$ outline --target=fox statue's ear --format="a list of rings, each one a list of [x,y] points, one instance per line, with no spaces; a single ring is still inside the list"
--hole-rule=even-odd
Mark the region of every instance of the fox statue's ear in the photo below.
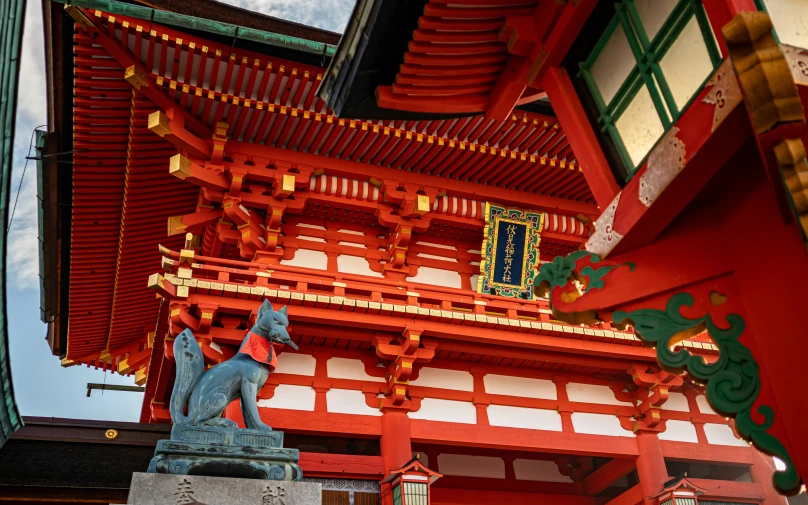
[[[271,304],[268,299],[265,299],[258,311],[257,317],[259,318],[263,316],[265,313],[272,312],[273,308]]]
[[[279,312],[281,314],[285,317],[288,317],[287,310],[287,306],[285,306],[277,312]]]

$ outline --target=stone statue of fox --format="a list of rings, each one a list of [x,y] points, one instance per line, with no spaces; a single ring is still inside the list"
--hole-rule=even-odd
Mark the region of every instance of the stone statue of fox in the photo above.
[[[265,300],[258,311],[255,324],[245,337],[237,355],[205,371],[202,352],[192,332],[187,328],[176,339],[173,346],[176,365],[176,378],[171,398],[170,411],[172,421],[176,424],[232,426],[235,422],[221,417],[228,404],[240,397],[244,420],[247,428],[268,431],[273,430],[260,420],[257,405],[257,392],[265,383],[270,373],[275,369],[277,361],[272,343],[286,344],[297,350],[287,331],[288,324],[287,307],[275,311],[269,301]],[[187,414],[183,413],[187,403]]]

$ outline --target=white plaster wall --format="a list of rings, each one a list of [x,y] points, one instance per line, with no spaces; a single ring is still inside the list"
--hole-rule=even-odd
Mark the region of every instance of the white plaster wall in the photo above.
[[[466,424],[476,424],[477,420],[476,412],[476,408],[471,402],[425,398],[421,402],[421,408],[417,411],[408,413],[410,419],[415,419],[437,421],[452,422]]]
[[[742,447],[749,445],[744,441],[736,438],[732,430],[728,425],[720,424],[705,424],[704,427],[706,438],[710,444],[734,446]]]
[[[488,405],[487,412],[490,425],[495,426],[521,428],[554,431],[562,431],[561,416],[557,411],[522,407],[498,405]]]
[[[426,246],[443,249],[455,251],[456,247],[449,245],[438,244],[430,242],[422,241],[418,240],[420,241],[416,241],[416,244]]]
[[[700,395],[696,397],[696,402],[699,408],[700,413],[709,414],[717,414],[712,408],[707,399],[705,395]]]
[[[557,395],[556,385],[550,380],[508,376],[492,374],[488,374],[483,377],[486,393],[493,394],[542,399],[557,400]]]
[[[634,435],[631,431],[625,430],[621,427],[619,419],[615,415],[575,412],[571,416],[574,429],[576,433],[592,434],[613,436],[634,437]]]
[[[315,375],[316,360],[313,356],[306,354],[301,354],[285,352],[278,356],[278,365],[274,373],[280,373],[310,376]]]
[[[764,3],[771,18],[779,39],[783,43],[804,49],[808,49],[808,8],[805,4],[805,0],[765,0]]]
[[[698,443],[698,439],[695,427],[691,422],[678,420],[668,420],[666,423],[666,430],[658,434],[658,439],[663,440]]]
[[[280,260],[282,265],[324,270],[327,270],[327,256],[324,252],[305,249],[297,249],[293,258],[289,260]]]
[[[429,267],[419,266],[416,276],[407,278],[407,282],[413,282],[461,289],[461,278],[458,272],[439,269]]]
[[[479,274],[472,274],[470,277],[470,287],[472,291],[476,291],[477,289],[478,284],[479,280]]]
[[[498,457],[449,454],[441,454],[437,456],[438,468],[438,472],[444,475],[449,475],[471,477],[505,479],[505,464],[503,459]]]
[[[316,237],[303,235],[299,235],[296,237],[300,240],[304,240],[314,242],[326,243],[325,239],[320,237]]]
[[[309,411],[314,411],[315,397],[315,390],[308,386],[286,385],[278,385],[275,389],[273,397],[269,399],[258,400],[257,405],[261,407]]]
[[[362,257],[346,255],[342,254],[337,257],[337,262],[338,272],[375,277],[383,277],[383,275],[372,270],[371,269],[366,259]]]
[[[319,225],[307,223],[299,223],[295,225],[302,228],[307,228],[321,230],[326,230],[326,227]]]
[[[560,473],[558,465],[553,461],[522,459],[515,459],[513,463],[516,480],[531,481],[569,483],[573,482],[571,478]]]
[[[365,400],[365,394],[357,390],[331,389],[326,393],[327,411],[329,412],[336,413],[381,416],[381,412],[377,409],[368,406]]]
[[[384,378],[370,376],[365,371],[364,363],[357,359],[353,359],[332,357],[327,362],[327,373],[330,378],[346,379],[379,382],[385,382]]]
[[[428,253],[418,253],[416,257],[423,258],[433,259],[451,262],[457,263],[457,259],[455,258],[448,257],[430,254]]]
[[[619,401],[615,397],[614,393],[608,386],[577,383],[568,383],[566,387],[568,398],[571,402],[579,402],[592,403],[604,405],[632,405],[631,403]]]
[[[670,410],[684,412],[689,412],[689,406],[688,401],[684,394],[676,392],[670,392],[667,401],[661,406],[665,410]]]
[[[417,380],[411,381],[409,384],[426,387],[430,387],[470,392],[474,390],[473,383],[473,378],[470,373],[461,371],[436,368],[425,367],[420,369]]]

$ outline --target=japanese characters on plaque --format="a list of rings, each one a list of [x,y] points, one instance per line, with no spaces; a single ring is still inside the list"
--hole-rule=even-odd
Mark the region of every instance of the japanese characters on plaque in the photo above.
[[[544,222],[544,214],[502,207],[486,202],[485,217],[486,223],[480,263],[481,273],[478,280],[477,292],[532,300],[532,283],[539,264],[539,245]]]

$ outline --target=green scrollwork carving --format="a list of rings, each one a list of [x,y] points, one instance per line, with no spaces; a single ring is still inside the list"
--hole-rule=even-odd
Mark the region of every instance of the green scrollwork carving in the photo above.
[[[580,272],[580,277],[587,277],[588,281],[582,295],[594,289],[601,289],[605,286],[604,277],[611,271],[621,266],[628,266],[631,272],[636,266],[629,262],[620,264],[605,266],[596,269],[591,266],[600,262],[600,257],[596,254],[583,250],[574,252],[566,256],[556,256],[552,262],[541,266],[539,274],[534,280],[534,287],[539,292],[550,292],[557,287],[563,287],[571,278],[578,278],[576,268],[578,260],[589,257],[589,264],[582,268]]]
[[[544,289],[550,293],[554,288],[566,285],[569,280],[573,275],[577,260],[589,255],[593,256],[593,260],[599,261],[599,257],[586,251],[577,251],[565,256],[556,256],[551,263],[541,265],[539,273],[534,280],[534,288],[539,289]]]
[[[774,472],[774,485],[780,491],[786,493],[795,491],[801,482],[792,461],[781,442],[768,432],[774,421],[774,411],[768,406],[760,406],[756,413],[764,420],[758,424],[753,418],[753,406],[759,395],[761,383],[759,367],[750,350],[738,340],[745,330],[745,320],[739,314],[730,314],[726,319],[729,328],[723,329],[716,326],[709,314],[693,319],[682,316],[680,308],[693,306],[694,298],[690,293],[677,293],[668,300],[665,310],[651,309],[641,309],[630,312],[618,311],[613,314],[615,324],[622,324],[630,321],[638,335],[646,342],[655,345],[659,365],[673,372],[686,371],[697,380],[706,383],[706,395],[713,408],[721,414],[735,418],[735,427],[738,434],[764,452],[778,457],[786,464],[785,470]],[[720,352],[717,362],[707,363],[702,357],[693,355],[684,348],[672,350],[677,343],[704,330],[708,333]]]

